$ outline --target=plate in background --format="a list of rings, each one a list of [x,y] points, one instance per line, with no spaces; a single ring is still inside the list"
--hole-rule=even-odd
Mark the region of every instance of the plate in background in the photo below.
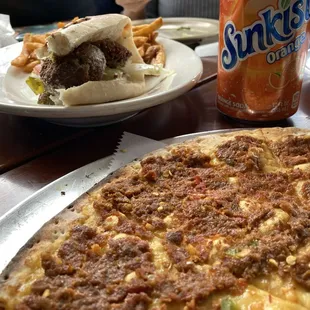
[[[189,41],[197,41],[205,39],[211,39],[211,41],[217,41],[218,37],[219,21],[214,19],[200,18],[182,18],[175,17],[171,18],[163,18],[164,25],[158,30],[160,38],[161,37],[179,41],[186,43]],[[143,20],[139,20],[133,21],[133,25],[137,25],[146,24],[151,22],[155,19],[147,19]]]

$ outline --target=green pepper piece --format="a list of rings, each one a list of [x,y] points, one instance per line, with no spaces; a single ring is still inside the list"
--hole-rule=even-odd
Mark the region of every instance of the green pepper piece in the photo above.
[[[27,80],[26,81],[27,84],[36,95],[42,94],[44,91],[44,87],[43,83],[40,79],[29,76]]]

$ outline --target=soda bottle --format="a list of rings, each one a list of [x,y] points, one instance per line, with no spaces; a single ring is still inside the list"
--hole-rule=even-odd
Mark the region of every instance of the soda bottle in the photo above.
[[[217,104],[218,109],[224,114],[238,119],[250,121],[270,121],[284,119],[294,114],[298,108],[303,75],[306,59],[309,39],[307,29],[310,16],[310,0],[220,0],[220,23]]]

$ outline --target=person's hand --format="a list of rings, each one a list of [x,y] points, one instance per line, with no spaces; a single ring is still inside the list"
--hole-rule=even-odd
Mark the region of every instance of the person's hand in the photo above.
[[[143,18],[144,9],[147,4],[150,0],[116,0],[116,4],[117,4],[123,7],[124,9],[123,13],[128,16],[134,19],[137,18]]]

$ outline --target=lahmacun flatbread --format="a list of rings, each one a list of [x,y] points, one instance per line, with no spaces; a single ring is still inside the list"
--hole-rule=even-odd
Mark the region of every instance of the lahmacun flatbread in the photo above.
[[[89,192],[45,225],[16,257],[2,274],[0,289],[0,309],[84,309],[164,310],[221,309],[310,309],[310,131],[293,128],[273,128],[208,135],[160,150],[130,164]]]

